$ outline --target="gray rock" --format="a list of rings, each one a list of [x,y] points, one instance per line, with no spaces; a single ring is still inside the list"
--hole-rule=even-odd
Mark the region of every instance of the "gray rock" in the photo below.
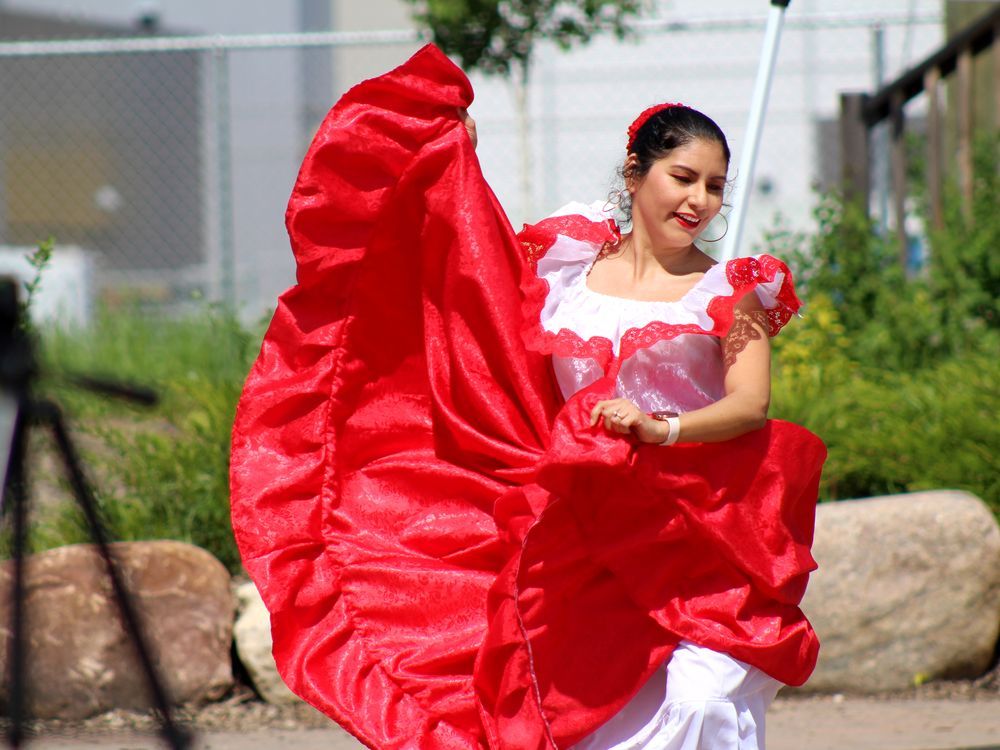
[[[961,491],[933,491],[820,505],[813,553],[820,567],[811,580],[802,607],[817,630],[822,644],[818,667],[805,687],[807,691],[870,693],[902,689],[929,679],[975,677],[988,670],[1000,632],[1000,529],[990,510],[977,498]]]
[[[38,718],[78,719],[116,708],[145,708],[150,706],[144,675],[119,619],[101,559],[92,545],[72,545],[33,555],[27,561],[28,654],[30,685],[26,709]],[[114,543],[113,550],[140,615],[155,661],[173,703],[216,700],[232,687],[231,643],[234,606],[227,569],[209,553],[192,545],[171,541]],[[0,567],[0,668],[5,670],[9,645],[9,600],[11,568],[9,561]],[[7,683],[0,686],[0,699],[6,700]]]
[[[278,674],[272,654],[272,640],[269,614],[256,587],[251,581],[237,586],[236,593],[239,604],[238,616],[234,628],[234,636],[237,655],[258,693],[268,704],[286,704],[303,702],[285,684]]]

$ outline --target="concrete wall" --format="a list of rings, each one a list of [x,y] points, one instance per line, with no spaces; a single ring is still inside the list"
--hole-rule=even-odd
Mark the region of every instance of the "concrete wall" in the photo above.
[[[402,44],[374,47],[352,47],[335,50],[333,55],[334,63],[334,91],[339,95],[358,82],[378,75],[398,65],[418,48],[420,44]],[[333,28],[339,31],[363,31],[412,28],[410,13],[411,6],[402,0],[331,0]]]

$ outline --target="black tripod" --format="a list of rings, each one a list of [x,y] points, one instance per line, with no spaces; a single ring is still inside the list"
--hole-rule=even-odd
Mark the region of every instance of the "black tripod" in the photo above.
[[[169,702],[153,661],[133,603],[108,546],[107,534],[101,521],[92,491],[85,478],[80,460],[66,429],[62,415],[55,403],[31,396],[37,369],[32,343],[22,324],[16,282],[0,278],[0,399],[13,415],[9,457],[3,488],[4,507],[12,516],[12,551],[13,579],[11,599],[11,636],[9,656],[9,726],[7,737],[10,748],[20,748],[25,740],[24,728],[27,682],[25,650],[26,617],[25,606],[24,559],[27,541],[27,493],[25,464],[28,430],[33,425],[44,425],[51,429],[75,498],[86,520],[92,540],[102,557],[125,630],[135,647],[161,724],[161,735],[173,750],[185,750],[191,746],[191,735],[172,720]],[[144,403],[155,403],[156,395],[150,392],[91,379],[77,379],[76,383],[82,387]]]

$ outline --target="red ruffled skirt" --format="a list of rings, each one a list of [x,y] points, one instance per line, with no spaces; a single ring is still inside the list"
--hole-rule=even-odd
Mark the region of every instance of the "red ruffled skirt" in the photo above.
[[[611,375],[562,403],[537,329],[537,286],[529,260],[486,183],[456,110],[473,100],[468,80],[440,51],[429,45],[398,69],[355,87],[330,111],[305,159],[285,216],[298,266],[297,284],[282,296],[237,410],[231,459],[232,524],[246,566],[271,613],[275,660],[289,687],[375,749],[563,748],[587,735],[624,705],[682,638],[725,652],[791,685],[804,683],[815,663],[819,643],[798,607],[810,569],[815,497],[825,449],[817,437],[783,421],[726,443],[650,446],[588,427],[589,408],[615,388]]]

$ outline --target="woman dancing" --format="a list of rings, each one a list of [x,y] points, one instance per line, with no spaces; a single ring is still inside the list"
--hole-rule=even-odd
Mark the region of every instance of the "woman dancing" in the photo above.
[[[787,267],[768,255],[717,265],[692,244],[721,207],[730,155],[723,134],[707,116],[677,104],[644,111],[629,130],[620,203],[631,226],[624,235],[603,205],[573,204],[515,236],[478,169],[465,108],[472,100],[467,79],[430,45],[395,71],[354,88],[333,108],[306,156],[286,217],[298,265],[298,284],[282,297],[238,409],[232,456],[233,525],[245,562],[271,612],[276,663],[291,688],[374,748],[712,748],[762,748],[764,712],[780,684],[802,684],[813,668],[819,644],[798,606],[813,562],[808,552],[823,445],[803,428],[766,419],[769,388],[769,339],[798,308]]]

